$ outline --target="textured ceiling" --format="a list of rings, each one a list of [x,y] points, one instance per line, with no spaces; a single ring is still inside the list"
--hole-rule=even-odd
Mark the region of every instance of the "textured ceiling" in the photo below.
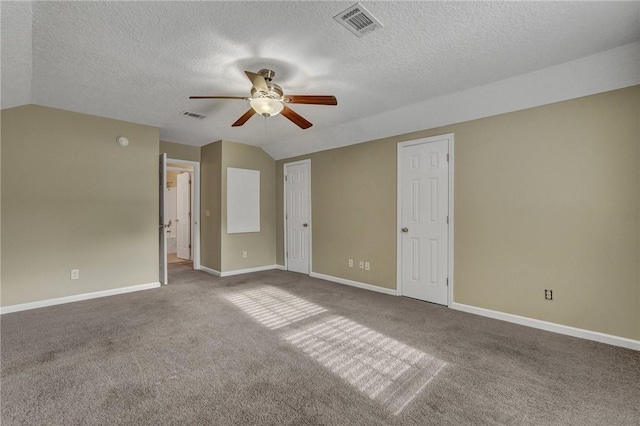
[[[33,103],[160,127],[160,139],[200,146],[221,138],[261,146],[277,158],[300,153],[300,149],[287,149],[302,140],[314,140],[304,151],[316,151],[358,141],[337,130],[368,117],[598,53],[640,40],[640,2],[361,2],[385,27],[359,39],[331,18],[356,2],[1,2],[2,17],[2,108]],[[314,124],[310,130],[301,130],[283,117],[253,117],[242,127],[232,129],[231,124],[249,108],[244,100],[188,100],[189,95],[248,96],[251,85],[242,70],[256,71],[267,67],[277,72],[274,80],[289,94],[333,94],[338,98],[339,106],[294,105],[294,109]],[[203,121],[179,115],[184,109],[208,116]],[[373,126],[386,126],[382,114]]]

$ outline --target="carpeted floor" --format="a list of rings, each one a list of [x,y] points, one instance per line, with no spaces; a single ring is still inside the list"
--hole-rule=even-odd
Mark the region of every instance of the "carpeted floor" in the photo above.
[[[188,264],[192,267],[192,262],[191,260],[179,258],[176,253],[168,253],[167,256],[167,262],[168,264],[179,263],[183,263]]]
[[[640,352],[633,351],[493,320],[406,298],[388,296],[277,270],[220,279],[180,264],[171,266],[171,285],[157,289],[4,315],[1,319],[1,419],[3,425],[135,424],[140,425],[232,424],[423,425],[640,425]]]

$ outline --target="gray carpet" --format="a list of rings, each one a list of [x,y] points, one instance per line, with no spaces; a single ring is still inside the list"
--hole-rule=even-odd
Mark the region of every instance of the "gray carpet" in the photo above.
[[[157,289],[4,315],[1,319],[1,419],[3,425],[135,424],[139,425],[190,424],[392,425],[396,424],[445,425],[640,425],[640,353],[628,350],[497,321],[406,298],[388,296],[277,270],[220,279],[178,264],[171,268],[171,285]]]

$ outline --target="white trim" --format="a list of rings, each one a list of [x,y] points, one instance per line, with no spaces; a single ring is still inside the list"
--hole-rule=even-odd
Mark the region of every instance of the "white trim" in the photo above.
[[[155,288],[159,288],[161,285],[159,281],[150,283],[112,289],[88,293],[86,293],[39,301],[0,307],[0,315],[5,314],[44,307],[92,299],[133,292]]]
[[[330,127],[323,131],[299,134],[298,132],[269,145],[265,149],[274,159],[278,160],[351,145],[445,126],[582,97],[615,90],[640,84],[640,40],[629,44],[550,67],[434,98],[430,98],[420,102]],[[332,143],[326,143],[329,136]]]
[[[167,171],[171,171],[187,173],[192,173],[195,171],[192,169],[176,167],[172,167],[168,166],[166,169]]]
[[[167,184],[166,164],[167,154],[165,153],[161,153],[159,163],[159,176],[160,180],[159,185],[159,209],[158,213],[159,219],[159,251],[158,255],[159,269],[159,282],[165,286],[168,282],[168,270],[167,235],[167,199]]]
[[[455,160],[454,137],[454,133],[450,133],[448,155],[449,153],[449,167],[448,186],[449,218],[448,241],[448,250],[449,248],[448,259],[448,307],[451,307],[454,302],[454,287],[455,283],[454,274],[454,228],[455,224],[454,205],[454,168]]]
[[[193,264],[193,269],[201,269],[200,225],[200,163],[195,161],[167,158],[167,162],[192,166],[193,168],[192,174],[193,178],[193,193],[192,226],[192,250],[193,254],[192,258]],[[185,172],[189,170],[181,170]]]
[[[447,306],[451,308],[454,301],[454,222],[454,158],[454,134],[451,133],[430,137],[400,142],[397,145],[397,241],[396,254],[397,252],[396,265],[396,289],[397,295],[402,295],[402,234],[401,230],[402,226],[402,149],[407,146],[418,145],[447,139],[449,159],[448,166],[448,213],[449,217],[448,236],[448,257],[447,261],[448,267],[448,283]]]
[[[221,272],[201,265],[199,269],[205,272],[219,277],[221,276]]]
[[[311,180],[311,159],[305,159],[283,164],[283,210],[284,254],[284,270],[288,270],[288,259],[287,252],[288,254],[287,233],[287,213],[286,209],[287,203],[287,178],[286,180],[287,172],[287,167],[303,164],[308,164],[308,173],[309,173],[307,185],[309,216],[309,251],[308,255],[309,261],[309,269],[310,275],[312,270],[312,237],[313,233],[312,218]]]
[[[355,281],[337,277],[326,275],[314,272],[310,272],[311,277],[333,282],[367,290],[395,296],[397,294],[396,290],[382,287],[365,283]]]
[[[275,265],[271,265],[259,267],[237,270],[222,272],[203,266],[202,265],[199,269],[210,274],[220,277],[232,276],[247,273],[256,272],[268,270],[286,270],[283,265],[273,264]]]
[[[487,309],[459,303],[453,303],[451,308],[456,310],[509,322],[530,327],[566,335],[599,342],[630,349],[640,351],[640,341],[598,332],[573,327],[545,321],[516,315]]]
[[[243,269],[227,271],[220,272],[220,276],[223,277],[249,273],[264,271],[269,270],[280,269],[279,265],[269,265]]]

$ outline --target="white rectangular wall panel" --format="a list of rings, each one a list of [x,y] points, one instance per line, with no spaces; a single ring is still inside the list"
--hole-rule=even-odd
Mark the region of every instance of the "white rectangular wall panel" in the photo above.
[[[260,232],[260,171],[256,170],[242,169],[228,167],[227,170],[227,234],[238,233]]]

